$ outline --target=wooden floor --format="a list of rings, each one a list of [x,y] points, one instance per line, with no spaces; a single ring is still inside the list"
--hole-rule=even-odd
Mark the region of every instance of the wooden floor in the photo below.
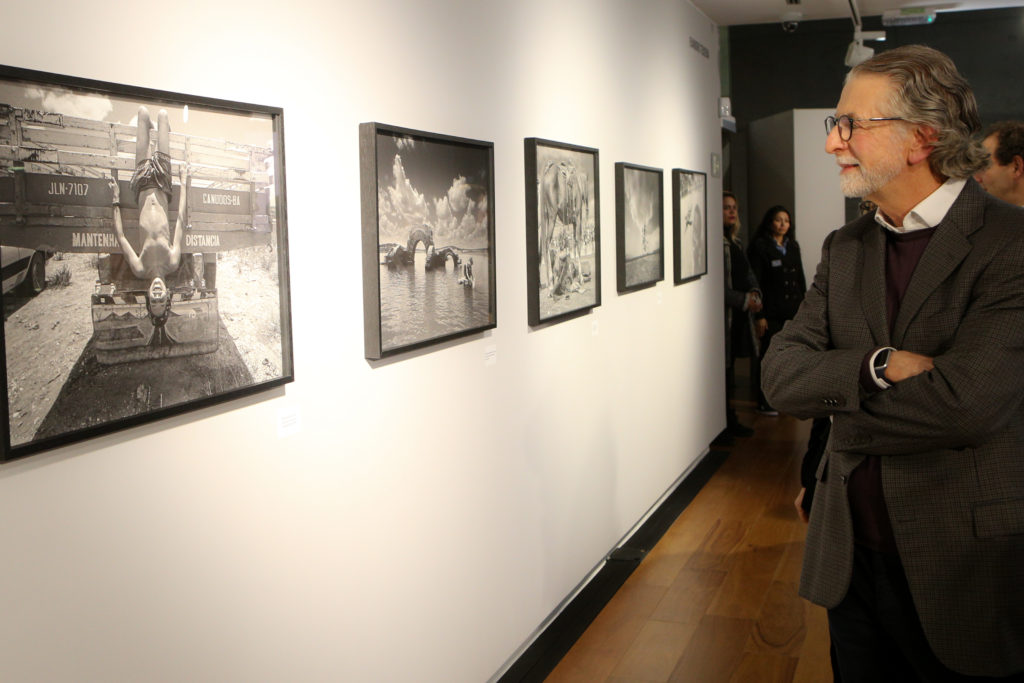
[[[683,681],[701,683],[755,682],[760,683],[831,682],[825,610],[798,598],[797,591],[805,530],[791,503],[798,492],[800,463],[811,424],[786,417],[757,416],[750,401],[737,405],[741,421],[756,428],[755,436],[738,440],[727,459],[545,681],[554,682],[608,683]]]

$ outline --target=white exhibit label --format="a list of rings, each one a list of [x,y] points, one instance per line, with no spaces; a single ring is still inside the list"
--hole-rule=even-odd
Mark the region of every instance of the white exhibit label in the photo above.
[[[285,438],[301,432],[301,423],[300,414],[298,408],[292,407],[280,410],[278,414],[278,438]]]

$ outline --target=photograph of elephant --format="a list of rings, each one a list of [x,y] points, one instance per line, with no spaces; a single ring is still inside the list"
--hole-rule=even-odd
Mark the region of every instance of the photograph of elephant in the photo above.
[[[673,169],[672,176],[674,207],[673,226],[674,254],[674,283],[678,284],[699,278],[707,272],[706,173],[679,169]]]
[[[370,123],[360,125],[363,228],[365,356],[373,359],[496,327],[496,315],[493,193],[493,143],[477,141]]]
[[[615,164],[616,210],[616,243],[617,291],[624,292],[649,287],[664,279],[664,250],[663,171],[659,169],[620,162]]]
[[[596,149],[528,137],[525,142],[527,243],[528,316],[531,325],[562,320],[600,305],[600,239],[598,153]]]

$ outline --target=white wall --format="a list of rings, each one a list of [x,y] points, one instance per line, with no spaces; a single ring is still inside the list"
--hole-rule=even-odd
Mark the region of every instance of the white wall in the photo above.
[[[795,195],[795,211],[797,223],[797,233],[800,244],[808,287],[811,283],[821,255],[821,245],[828,234],[845,224],[845,200],[839,189],[838,167],[833,156],[825,152],[825,139],[824,118],[835,113],[833,109],[795,109],[793,113],[793,140]]]
[[[664,167],[667,206],[672,166],[707,170],[711,153],[719,151],[717,27],[684,0],[484,0],[345,2],[238,0],[152,4],[66,0],[36,3],[0,0],[0,64],[284,108],[296,382],[277,390],[0,466],[0,681],[480,681],[492,677],[579,582],[699,456],[724,425],[721,251],[709,248],[709,276],[677,288],[668,282],[620,298],[614,290],[614,161]],[[370,120],[495,142],[498,329],[376,365],[362,359],[358,123]],[[591,315],[531,331],[526,322],[523,138],[531,135],[600,148],[604,304]],[[708,178],[710,244],[717,245],[719,179]],[[292,411],[301,418],[301,433],[279,440],[276,421]],[[689,46],[691,35],[712,51],[709,60]],[[483,362],[489,346],[497,347],[497,364]]]
[[[793,138],[793,109],[751,122],[748,131],[748,165],[749,171],[747,245],[751,242],[766,211],[776,205],[788,206],[796,213],[795,205]],[[796,212],[797,220],[797,238],[802,240],[802,223],[800,214]]]

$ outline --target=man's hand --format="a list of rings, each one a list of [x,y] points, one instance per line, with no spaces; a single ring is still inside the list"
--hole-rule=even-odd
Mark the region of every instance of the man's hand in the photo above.
[[[112,204],[117,204],[120,202],[119,189],[119,184],[113,180],[109,180],[108,184],[111,189],[112,193]]]
[[[794,504],[800,518],[805,524],[809,522],[809,516],[802,506],[802,502],[806,492],[806,488],[802,488],[794,501]]]
[[[763,305],[760,296],[756,291],[753,290],[747,293],[744,307],[748,312],[755,313],[762,311]]]
[[[933,358],[904,350],[896,350],[891,353],[885,373],[885,379],[892,383],[897,383],[933,369]]]

